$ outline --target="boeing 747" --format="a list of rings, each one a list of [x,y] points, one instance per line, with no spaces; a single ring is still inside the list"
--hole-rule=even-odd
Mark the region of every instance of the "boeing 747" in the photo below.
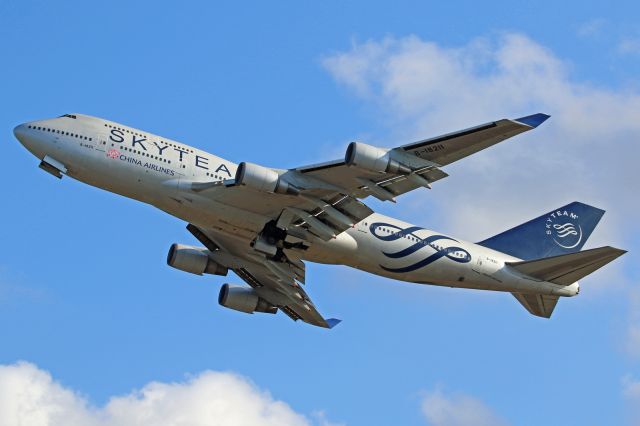
[[[15,137],[38,159],[40,168],[58,178],[65,176],[151,205],[183,220],[201,246],[172,244],[166,262],[174,268],[197,275],[209,274],[226,276],[230,269],[247,285],[223,284],[219,294],[220,305],[246,313],[275,313],[281,311],[292,319],[330,329],[341,320],[321,316],[305,290],[305,261],[345,265],[378,275],[412,283],[509,292],[532,314],[549,319],[559,298],[578,295],[578,281],[626,252],[609,246],[580,251],[605,211],[575,201],[476,244],[376,213],[362,201],[368,197],[394,202],[398,196],[419,188],[428,188],[448,176],[443,167],[542,124],[549,116],[536,114],[516,119],[505,119],[389,149],[358,142],[349,143],[344,159],[285,170],[244,162],[237,164],[193,147],[122,124],[87,115],[67,114],[57,118],[28,122],[14,128]]]

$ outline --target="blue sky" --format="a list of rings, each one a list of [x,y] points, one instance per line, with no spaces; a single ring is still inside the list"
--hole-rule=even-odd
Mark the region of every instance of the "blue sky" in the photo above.
[[[49,392],[74,392],[77,410],[107,413],[114,398],[132,395],[152,382],[177,383],[195,393],[197,380],[220,385],[219,376],[202,376],[204,371],[222,372],[239,386],[236,401],[282,401],[301,423],[474,425],[495,424],[631,424],[640,420],[640,325],[638,279],[637,171],[640,104],[640,32],[637,2],[558,2],[392,2],[189,2],[164,6],[154,2],[77,2],[5,1],[0,4],[0,48],[4,59],[0,79],[5,183],[0,242],[0,406],[16,398],[7,377],[30,377],[24,386],[40,385]],[[581,296],[560,302],[551,321],[532,317],[509,295],[404,284],[339,267],[308,265],[307,290],[324,314],[344,319],[342,324],[330,331],[295,323],[283,316],[245,315],[218,307],[216,296],[224,278],[196,277],[166,267],[165,256],[171,242],[194,243],[182,222],[152,208],[64,178],[61,182],[38,169],[37,162],[13,137],[12,128],[21,122],[75,112],[104,117],[193,145],[236,162],[249,161],[275,167],[288,167],[337,158],[352,139],[391,146],[504,117],[515,117],[541,111],[553,115],[540,129],[449,168],[450,177],[427,190],[402,197],[396,206],[370,202],[379,211],[469,240],[484,238],[577,198],[608,210],[590,245],[609,244],[631,250],[622,259],[583,281]]]

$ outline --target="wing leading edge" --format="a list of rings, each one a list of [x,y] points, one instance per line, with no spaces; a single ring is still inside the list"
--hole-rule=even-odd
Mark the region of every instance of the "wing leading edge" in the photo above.
[[[345,160],[336,160],[323,163],[300,167],[295,170],[301,173],[316,177],[330,183],[347,189],[350,194],[360,198],[370,195],[377,195],[372,191],[368,191],[362,180],[370,181],[391,194],[390,198],[397,196],[432,183],[448,176],[440,167],[447,165],[524,132],[534,129],[551,117],[543,112],[515,119],[503,119],[458,131],[400,146],[390,150],[406,156],[431,163],[433,167],[427,167],[418,173],[426,182],[420,179],[411,180],[410,175],[405,176],[391,173],[368,172],[355,167],[349,167]]]

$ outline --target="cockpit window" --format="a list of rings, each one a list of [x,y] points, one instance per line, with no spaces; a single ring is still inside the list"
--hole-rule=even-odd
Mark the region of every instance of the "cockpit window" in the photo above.
[[[65,114],[59,117],[66,117],[74,119],[78,118],[76,116],[76,115],[69,114]]]

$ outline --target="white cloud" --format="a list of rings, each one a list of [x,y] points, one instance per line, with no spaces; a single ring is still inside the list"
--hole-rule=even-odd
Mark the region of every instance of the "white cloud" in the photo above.
[[[634,289],[629,292],[629,315],[625,339],[625,348],[627,352],[631,357],[640,359],[640,290]]]
[[[636,358],[640,358],[640,322],[636,319],[632,319],[628,326],[626,340],[626,347],[627,351],[632,357]]]
[[[640,38],[630,38],[628,37],[621,40],[618,44],[617,49],[618,53],[623,54],[640,54]]]
[[[0,425],[27,426],[88,426],[197,425],[305,425],[312,424],[306,417],[296,412],[288,404],[277,400],[244,378],[232,373],[206,371],[183,382],[175,383],[152,382],[142,388],[127,395],[112,397],[104,407],[93,407],[80,395],[53,380],[50,374],[29,363],[21,362],[16,364],[0,366]],[[316,416],[319,424],[331,424],[320,414]]]
[[[622,381],[622,394],[627,406],[627,412],[629,424],[636,425],[640,424],[640,381],[636,380],[630,376],[625,376]]]
[[[46,290],[27,285],[21,281],[25,281],[19,276],[17,277],[10,273],[9,269],[2,265],[0,265],[0,306],[4,305],[20,303],[41,302],[46,301],[48,297]]]
[[[607,26],[607,21],[601,18],[597,18],[585,22],[578,26],[577,30],[577,34],[581,37],[596,37],[601,35],[605,30]]]
[[[507,422],[496,414],[481,401],[471,396],[463,394],[445,395],[440,391],[436,391],[426,395],[423,399],[422,404],[422,412],[429,425],[434,426],[496,426],[507,425]]]

